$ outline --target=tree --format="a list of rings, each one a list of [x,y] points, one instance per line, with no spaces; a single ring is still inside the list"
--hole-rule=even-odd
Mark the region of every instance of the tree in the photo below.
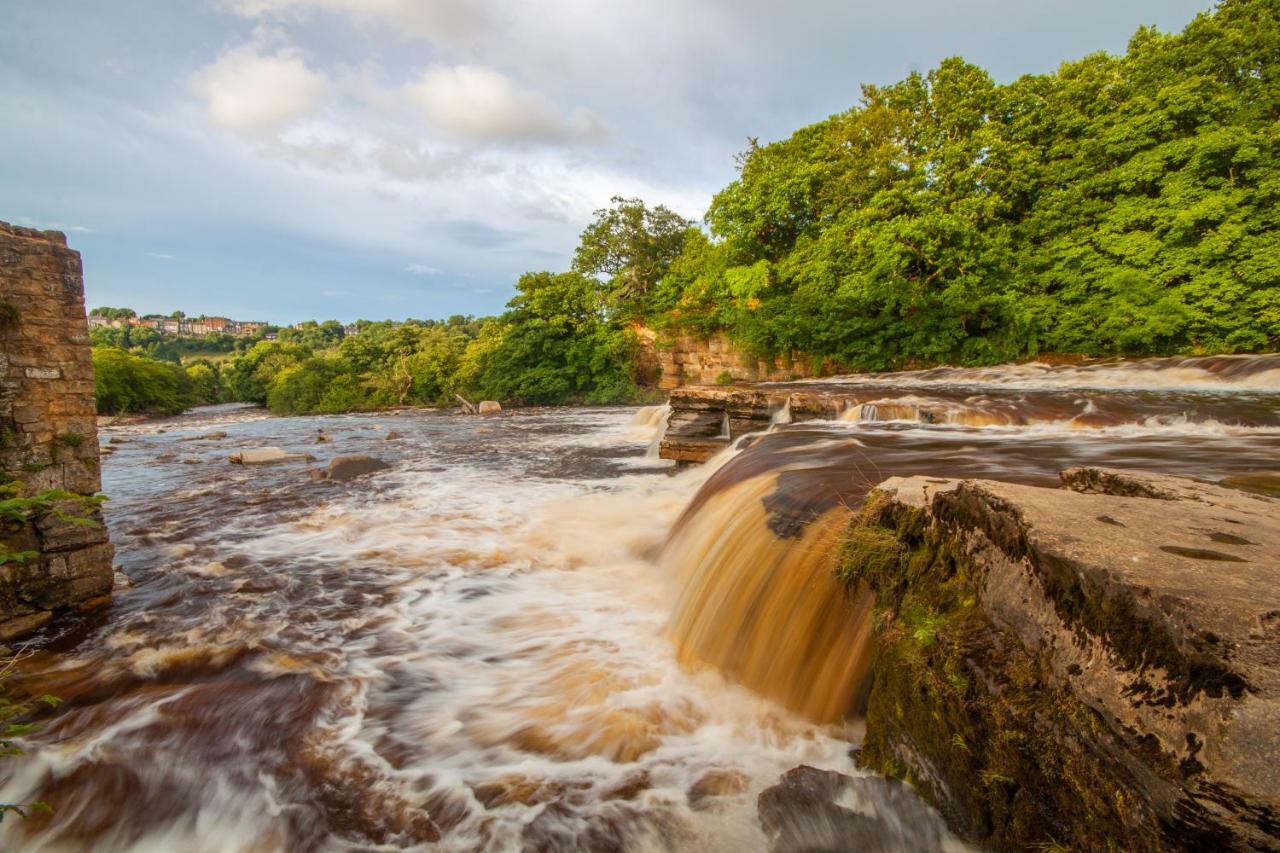
[[[492,326],[462,361],[473,375],[474,387],[486,396],[526,403],[617,402],[635,394],[630,374],[634,343],[628,333],[610,322],[596,282],[577,272],[560,273],[527,273],[517,282],[518,295],[510,301],[500,328]]]
[[[611,299],[614,304],[637,313],[643,309],[646,297],[681,252],[693,224],[664,206],[648,208],[642,200],[614,196],[611,207],[595,211],[595,221],[584,230],[573,263],[573,270],[588,276],[608,277]]]
[[[236,400],[263,405],[267,404],[269,391],[273,381],[279,373],[312,357],[312,351],[303,345],[274,341],[263,341],[256,344],[246,353],[233,360],[226,378],[228,386]]]

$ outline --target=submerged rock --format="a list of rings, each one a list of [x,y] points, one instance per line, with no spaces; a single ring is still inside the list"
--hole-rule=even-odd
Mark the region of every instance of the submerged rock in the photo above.
[[[773,851],[784,853],[803,850],[807,853],[896,853],[903,851],[941,851],[945,832],[938,816],[907,786],[896,780],[873,777],[856,778],[807,766],[800,766],[786,773],[777,784],[760,793],[757,802],[759,818]]]
[[[841,575],[852,586],[866,586],[876,595],[876,657],[861,759],[873,770],[912,781],[964,836],[1003,850],[1051,843],[1079,850],[1280,850],[1280,500],[1183,478],[1084,467],[1063,473],[1064,490],[982,481],[892,478],[873,492],[847,535]]]
[[[389,468],[389,464],[374,457],[363,455],[338,456],[331,460],[328,467],[327,476],[330,481],[344,481]]]
[[[395,430],[391,430],[385,435],[385,440],[391,441],[396,440],[403,438],[403,434]]]

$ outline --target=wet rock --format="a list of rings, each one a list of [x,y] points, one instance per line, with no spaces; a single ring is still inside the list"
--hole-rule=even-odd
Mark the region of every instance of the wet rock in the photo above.
[[[834,772],[802,765],[786,773],[778,783],[762,792],[757,801],[759,819],[770,842],[770,849],[779,853],[802,851],[809,853],[861,853],[941,850],[945,833],[940,818],[905,785],[895,780],[873,777],[853,778]]]
[[[164,453],[157,455],[154,459],[155,462],[171,462],[176,459],[176,455],[172,453]]]
[[[1280,497],[1280,472],[1273,472],[1231,477],[1221,480],[1221,486],[1273,497]]]
[[[1280,850],[1280,500],[1185,478],[1094,468],[1064,471],[1064,490],[995,482],[891,478],[873,492],[846,538],[874,546],[875,554],[847,551],[841,574],[850,585],[865,584],[876,595],[876,658],[861,761],[874,771],[911,778],[959,832],[983,845],[1005,850],[1052,843],[1080,850]]]
[[[328,479],[334,481],[344,481],[389,468],[389,464],[374,457],[363,455],[339,456],[330,461],[327,473]]]
[[[321,444],[330,442],[330,438],[322,432],[319,432],[316,436],[314,440],[316,444]]]
[[[220,440],[228,438],[228,433],[224,431],[215,431],[198,435],[185,437],[179,440],[186,442],[213,440]]]
[[[480,415],[486,415],[500,413],[503,409],[498,401],[483,401],[479,403],[477,410]]]
[[[385,435],[385,440],[389,441],[402,439],[404,437],[403,434],[395,430],[391,430]]]
[[[263,448],[240,451],[229,456],[229,461],[234,464],[249,465],[261,465],[274,464],[295,461],[304,461],[314,458],[304,454],[289,453],[277,447],[268,447]]]
[[[756,387],[748,384],[722,387],[683,387],[672,390],[669,401],[671,412],[660,450],[661,458],[687,463],[699,463],[707,460],[741,436],[768,428],[776,416],[785,410],[789,420],[798,422],[818,418],[837,418],[842,411],[846,401],[839,394],[818,388],[801,389],[780,387]]]

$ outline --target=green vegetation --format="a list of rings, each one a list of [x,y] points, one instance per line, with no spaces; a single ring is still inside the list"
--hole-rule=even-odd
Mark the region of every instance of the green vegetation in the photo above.
[[[20,319],[20,313],[14,305],[6,300],[0,298],[0,330],[12,327],[18,323]]]
[[[0,534],[6,526],[23,525],[33,520],[48,516],[76,526],[91,526],[99,523],[95,517],[107,497],[101,495],[88,497],[60,489],[47,490],[30,496],[23,495],[23,484],[15,479],[0,483]],[[39,556],[38,552],[27,549],[12,551],[0,540],[0,566],[9,563],[22,564]]]
[[[220,382],[217,387],[218,399],[208,400],[201,397],[208,389],[207,385],[198,385],[198,380],[207,378],[207,372],[214,369],[205,363],[186,368],[113,347],[95,347],[93,353],[97,407],[100,414],[145,414],[160,415],[177,414],[191,406],[206,402],[218,402],[222,394]]]
[[[14,698],[8,684],[18,657],[6,656],[0,658],[0,760],[24,754],[24,750],[19,743],[19,739],[38,730],[40,725],[27,721],[40,704],[51,708],[56,707],[60,702],[59,698],[46,694],[29,701],[21,701]],[[50,812],[51,808],[46,803],[38,802],[19,804],[0,802],[0,822],[9,814],[16,814],[25,819],[35,812]]]
[[[771,145],[754,145],[742,156],[740,178],[716,196],[707,217],[713,237],[692,236],[653,297],[657,325],[703,332],[727,330],[733,339],[763,356],[798,351],[865,370],[938,362],[989,363],[1056,351],[1095,355],[1257,351],[1280,347],[1280,249],[1275,237],[1280,218],[1280,72],[1280,13],[1272,0],[1225,0],[1214,13],[1200,16],[1179,36],[1140,29],[1124,56],[1096,55],[1000,86],[982,69],[956,58],[891,86],[864,86],[862,104]]]

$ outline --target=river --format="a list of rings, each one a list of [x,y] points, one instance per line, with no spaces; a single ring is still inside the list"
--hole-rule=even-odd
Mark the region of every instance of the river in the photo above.
[[[671,850],[765,850],[755,797],[789,768],[805,763],[858,776],[851,755],[870,624],[865,603],[846,601],[831,579],[832,542],[847,511],[871,485],[892,474],[990,477],[1050,485],[1060,469],[1083,463],[1152,469],[1216,479],[1275,469],[1280,458],[1280,382],[1256,359],[1252,368],[1151,376],[1131,367],[1045,375],[1018,368],[964,374],[912,373],[864,389],[873,395],[840,420],[775,425],[698,468],[677,470],[649,454],[664,411],[625,409],[533,410],[480,419],[427,411],[286,419],[241,407],[212,407],[166,421],[103,430],[106,517],[128,585],[106,609],[78,616],[35,638],[20,666],[24,686],[62,697],[24,756],[1,765],[0,802],[47,801],[53,814],[0,823],[4,846],[32,850]],[[327,458],[362,452],[392,462],[392,469],[347,483],[312,482],[301,462],[256,468],[229,465],[228,453],[268,444]],[[880,817],[888,841],[924,849],[963,849],[933,817],[868,800],[855,806]],[[1000,418],[937,415],[943,411],[1006,411]]]

